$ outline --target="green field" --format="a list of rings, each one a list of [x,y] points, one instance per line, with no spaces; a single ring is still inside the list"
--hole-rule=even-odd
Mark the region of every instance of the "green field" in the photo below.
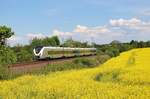
[[[75,70],[71,70],[59,72],[50,73],[46,75],[34,76],[36,75],[27,75],[11,80],[0,81],[0,97],[4,99],[45,99],[43,98],[50,99],[117,99],[149,99],[150,95],[150,48],[144,48],[142,49],[136,49],[120,54],[120,56],[111,59],[104,64],[98,67],[87,69]]]

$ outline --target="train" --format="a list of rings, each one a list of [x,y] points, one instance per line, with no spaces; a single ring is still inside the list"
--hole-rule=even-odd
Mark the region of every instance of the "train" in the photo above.
[[[77,48],[63,47],[59,47],[43,46],[38,46],[33,49],[34,57],[36,60],[49,59],[63,58],[72,57],[83,56],[96,55],[96,48]]]

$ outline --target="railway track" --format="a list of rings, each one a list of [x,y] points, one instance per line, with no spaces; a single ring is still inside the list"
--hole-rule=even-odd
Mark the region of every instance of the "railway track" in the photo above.
[[[76,58],[79,58],[77,57],[71,57],[69,58],[62,58],[58,59],[46,60],[36,61],[25,63],[18,63],[9,65],[9,70],[12,72],[24,72],[31,71],[36,69],[40,69],[50,64],[60,63],[63,62],[70,61]],[[92,57],[91,58],[96,56],[81,56],[84,57],[90,57],[88,58]]]

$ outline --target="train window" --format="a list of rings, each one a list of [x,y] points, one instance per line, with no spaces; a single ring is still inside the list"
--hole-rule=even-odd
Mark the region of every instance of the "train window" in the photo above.
[[[44,46],[39,46],[35,47],[35,52],[38,54],[43,47]]]
[[[74,52],[70,50],[71,51],[67,50],[69,51],[48,51],[48,54],[72,54]]]
[[[91,50],[91,52],[96,52],[96,50]]]
[[[74,50],[73,53],[80,53],[80,51],[78,50]]]

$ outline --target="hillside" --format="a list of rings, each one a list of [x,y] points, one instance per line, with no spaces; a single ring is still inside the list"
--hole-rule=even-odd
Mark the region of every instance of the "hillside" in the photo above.
[[[128,98],[135,99],[149,99],[150,95],[150,48],[145,48],[141,49],[136,49],[126,52],[122,53],[119,57],[113,58],[108,61],[103,65],[96,68],[88,69],[76,70],[61,72],[51,73],[47,75],[34,76],[30,75],[23,76],[13,80],[5,81],[0,81],[0,96],[5,99],[8,98],[8,99],[13,98],[24,99],[35,98],[35,99],[52,98],[76,99],[80,98],[85,99],[85,98],[92,99],[96,98],[105,99],[123,98],[124,99]]]

